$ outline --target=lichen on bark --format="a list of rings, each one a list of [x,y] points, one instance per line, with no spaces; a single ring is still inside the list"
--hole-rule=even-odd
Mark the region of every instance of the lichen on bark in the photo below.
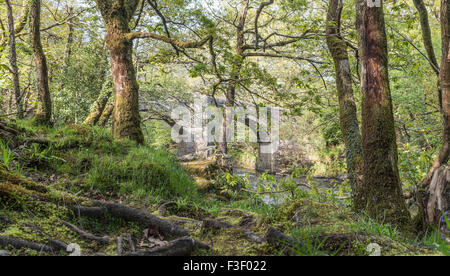
[[[352,83],[351,69],[350,68],[346,42],[342,38],[340,34],[340,19],[343,6],[342,0],[330,0],[327,18],[327,26],[326,30],[328,47],[333,59],[336,78],[336,87],[339,100],[340,114],[340,126],[346,148],[346,156],[347,168],[350,184],[352,188],[354,196],[358,197],[361,188],[363,164],[362,153],[362,144],[357,115],[357,110],[354,98]]]
[[[31,43],[36,63],[37,83],[37,104],[35,116],[35,122],[38,124],[51,125],[52,105],[49,88],[48,79],[48,71],[46,59],[44,51],[43,52],[40,36],[40,14],[41,4],[40,0],[32,0],[30,10],[30,29]]]
[[[115,100],[113,115],[112,132],[115,139],[127,138],[139,143],[144,143],[144,137],[140,126],[141,122],[139,111],[139,87],[132,58],[132,41],[127,35],[130,31],[129,23],[137,7],[139,1],[111,1],[97,0],[97,5],[101,12],[107,27],[106,42],[110,54],[111,66],[111,72],[114,84]]]

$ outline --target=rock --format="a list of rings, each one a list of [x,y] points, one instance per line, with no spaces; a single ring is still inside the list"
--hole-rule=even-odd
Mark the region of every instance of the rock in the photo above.
[[[0,250],[0,256],[12,256],[12,254],[8,251],[4,250]]]

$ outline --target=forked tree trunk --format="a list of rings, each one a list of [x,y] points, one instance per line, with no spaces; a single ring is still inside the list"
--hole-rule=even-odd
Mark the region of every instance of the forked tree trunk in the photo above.
[[[359,198],[361,190],[363,165],[362,146],[361,136],[357,116],[357,110],[354,98],[352,83],[351,69],[350,68],[346,43],[340,35],[340,25],[341,13],[343,6],[342,0],[330,0],[327,18],[327,27],[326,31],[327,37],[327,44],[330,52],[333,58],[336,77],[336,86],[339,98],[340,116],[340,126],[346,148],[346,155],[347,169],[351,186],[355,197]]]
[[[362,103],[362,126],[364,167],[363,172],[363,183],[360,194],[355,198],[354,203],[357,210],[364,210],[373,218],[384,223],[391,223],[402,228],[408,225],[410,221],[410,216],[403,197],[398,168],[398,156],[391,94],[389,85],[387,44],[383,8],[383,0],[381,7],[368,7],[368,0],[355,0],[357,12],[357,24],[359,43],[361,55],[361,81],[363,98]]]
[[[40,36],[40,20],[41,0],[32,0],[30,10],[30,22],[31,42],[34,54],[36,64],[38,96],[36,113],[35,116],[35,122],[39,124],[51,125],[52,106],[48,82],[48,70],[45,55],[42,46]]]
[[[113,114],[113,121],[112,130],[114,138],[119,139],[124,138],[128,138],[139,143],[144,143],[144,137],[140,126],[141,120],[139,112],[139,88],[132,59],[132,39],[125,34],[130,33],[129,23],[137,7],[139,1],[134,0],[130,1],[116,1],[112,4],[107,1],[97,0],[98,6],[101,12],[107,27],[106,42],[110,54],[111,66],[111,71],[114,84],[115,94],[115,104]]]

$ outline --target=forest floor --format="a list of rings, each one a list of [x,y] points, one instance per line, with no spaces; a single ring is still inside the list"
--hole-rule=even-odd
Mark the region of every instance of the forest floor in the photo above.
[[[277,205],[268,205],[250,192],[230,191],[222,187],[223,183],[212,176],[218,173],[200,164],[183,166],[165,149],[159,149],[148,146],[137,146],[130,141],[114,141],[108,129],[75,125],[52,129],[34,126],[30,121],[7,122],[8,127],[17,131],[7,145],[6,141],[1,141],[0,185],[0,255],[68,255],[67,245],[83,255],[176,255],[225,256],[236,255],[255,256],[278,255],[370,255],[368,248],[380,248],[380,255],[443,255],[448,245],[444,244],[439,234],[432,231],[418,238],[403,234],[391,226],[379,224],[362,215],[357,215],[343,202],[307,193],[287,199]]]

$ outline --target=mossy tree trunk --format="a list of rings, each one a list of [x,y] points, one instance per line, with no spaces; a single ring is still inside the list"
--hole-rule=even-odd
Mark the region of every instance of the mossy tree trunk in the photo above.
[[[30,8],[30,24],[31,44],[32,46],[36,64],[38,97],[36,113],[35,114],[35,123],[42,124],[51,125],[52,105],[48,81],[48,69],[45,54],[42,47],[40,35],[40,22],[41,0],[32,0]]]
[[[430,65],[437,75],[439,75],[439,68],[433,46],[432,40],[431,29],[429,23],[427,10],[423,0],[413,0],[415,6],[419,14],[421,28],[422,32],[422,36],[423,44],[426,50]]]
[[[114,101],[112,97],[111,97],[106,106],[100,117],[98,122],[97,125],[102,126],[106,126],[113,112],[114,108]]]
[[[443,127],[443,148],[442,148],[439,160],[441,165],[447,164],[449,160],[449,155],[450,147],[449,149],[450,135],[450,1],[446,0],[442,0],[441,5],[441,25],[442,23],[441,31],[443,50],[442,56],[441,73],[442,98]]]
[[[8,16],[9,35],[10,57],[9,57],[12,74],[13,80],[13,86],[16,105],[17,111],[17,116],[19,119],[23,118],[23,110],[21,102],[21,98],[19,78],[19,73],[17,64],[16,45],[15,29],[14,28],[14,18],[11,4],[10,0],[6,0],[5,3],[6,3]]]
[[[116,139],[127,138],[143,144],[144,138],[140,124],[141,120],[139,112],[139,88],[132,59],[132,47],[134,39],[150,38],[168,43],[175,47],[186,48],[200,48],[213,38],[209,35],[199,41],[185,42],[173,38],[168,34],[165,36],[153,33],[143,32],[132,32],[129,25],[140,1],[138,0],[96,0],[97,6],[101,13],[107,27],[106,43],[109,50],[111,63],[111,71],[115,88],[115,104],[113,113],[113,135]]]
[[[97,0],[97,5],[107,26],[106,43],[109,50],[111,63],[111,69],[115,92],[115,103],[113,115],[113,122],[112,129],[113,135],[116,139],[127,138],[143,144],[144,138],[140,125],[141,121],[139,111],[139,86],[137,81],[132,59],[132,38],[126,35],[131,32],[129,24],[134,13],[138,5],[139,1],[135,0],[125,1],[116,1]]]
[[[442,92],[440,104],[441,104],[441,111],[443,115],[443,144],[438,159],[433,164],[428,174],[423,182],[423,186],[429,186],[436,171],[442,166],[447,164],[449,160],[450,149],[449,145],[450,139],[450,2],[447,0],[441,0],[441,27],[442,49],[442,55],[440,73],[440,81]]]
[[[450,150],[449,144],[450,140],[450,0],[441,0],[441,28],[442,50],[442,55],[440,71],[440,81],[442,92],[440,99],[441,109],[443,116],[443,135],[442,148],[437,159],[432,166],[422,185],[429,188],[427,197],[425,203],[426,220],[428,224],[439,225],[444,223],[441,219],[442,214],[449,211],[450,193],[449,185],[450,179],[450,175],[448,165]]]
[[[114,88],[114,85],[111,78],[109,76],[106,81],[104,83],[99,95],[97,99],[93,105],[90,113],[87,117],[83,123],[83,124],[88,125],[96,125],[100,119],[108,103]]]
[[[355,199],[354,203],[357,210],[364,210],[373,218],[381,222],[388,223],[403,227],[409,224],[410,216],[403,197],[398,168],[398,156],[394,123],[393,108],[389,83],[387,43],[383,9],[383,0],[381,7],[369,7],[367,0],[355,0],[357,12],[357,23],[359,43],[361,55],[361,81],[363,98],[362,103],[362,138],[364,165],[361,191]]]
[[[333,58],[336,78],[336,88],[338,93],[340,110],[340,126],[346,148],[346,155],[347,169],[351,186],[355,197],[361,197],[362,173],[363,167],[362,142],[357,115],[357,110],[354,98],[352,83],[352,79],[346,43],[341,36],[340,31],[340,27],[341,13],[343,6],[342,0],[330,0],[327,17],[327,26],[326,31],[328,48]]]

